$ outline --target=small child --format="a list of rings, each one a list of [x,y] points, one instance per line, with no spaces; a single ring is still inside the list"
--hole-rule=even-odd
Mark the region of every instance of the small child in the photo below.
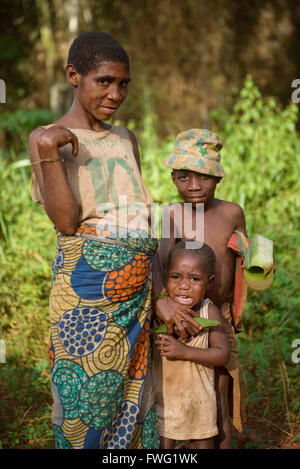
[[[153,368],[156,393],[156,405],[161,449],[174,449],[176,440],[183,441],[190,440],[190,448],[205,449],[214,448],[214,436],[218,434],[216,397],[214,379],[214,366],[222,366],[227,362],[229,355],[229,345],[226,334],[221,325],[209,328],[202,328],[196,336],[188,338],[184,343],[174,335],[159,334],[155,343]],[[209,289],[214,279],[215,257],[213,250],[205,244],[200,248],[186,249],[190,244],[183,241],[174,246],[169,253],[167,267],[167,293],[173,300],[182,305],[186,305],[194,311],[194,316],[216,320],[221,324],[221,315],[219,310],[207,297]]]
[[[243,306],[246,296],[245,284],[243,283],[242,264],[237,265],[241,258],[236,256],[240,246],[248,243],[246,231],[244,212],[238,204],[215,198],[215,192],[217,185],[225,175],[220,159],[220,151],[222,143],[218,135],[206,129],[191,129],[177,135],[175,147],[172,155],[164,161],[164,165],[172,169],[171,178],[184,202],[169,205],[163,213],[163,228],[166,219],[171,231],[167,234],[162,233],[159,252],[160,265],[165,270],[169,251],[178,241],[190,239],[197,239],[206,243],[213,249],[216,257],[215,279],[209,293],[209,297],[220,310],[223,318],[223,324],[230,343],[230,358],[226,365],[216,367],[216,387],[218,406],[218,421],[219,431],[217,447],[225,449],[232,447],[232,430],[230,416],[233,415],[233,425],[238,431],[242,431],[242,425],[244,418],[237,349],[236,332],[240,331],[240,319]],[[203,217],[201,226],[197,228],[197,209],[200,205],[203,209]],[[239,281],[238,286],[235,279]]]

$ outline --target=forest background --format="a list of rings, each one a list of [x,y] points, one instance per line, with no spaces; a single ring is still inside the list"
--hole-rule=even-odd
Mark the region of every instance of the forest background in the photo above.
[[[143,176],[155,202],[171,202],[178,198],[168,171],[160,162],[171,153],[176,133],[189,128],[211,128],[223,137],[222,161],[227,175],[218,187],[217,196],[239,203],[245,209],[248,234],[259,233],[272,239],[275,247],[276,273],[272,287],[260,293],[250,289],[243,320],[243,332],[238,336],[243,385],[248,420],[242,435],[234,435],[234,448],[300,448],[300,406],[299,398],[300,342],[299,262],[300,258],[300,184],[299,103],[292,103],[292,81],[300,77],[300,3],[292,0],[263,1],[181,0],[1,0],[0,11],[0,78],[6,83],[6,102],[0,104],[0,336],[6,347],[6,354],[0,365],[0,445],[4,448],[53,448],[54,442],[50,421],[51,403],[48,360],[46,352],[48,340],[48,300],[51,278],[51,263],[55,253],[55,233],[49,219],[30,199],[30,165],[28,159],[27,141],[30,131],[38,125],[47,124],[64,112],[70,103],[72,93],[65,79],[64,69],[69,45],[79,33],[89,30],[105,30],[117,38],[130,54],[132,81],[128,98],[113,122],[125,124],[135,132],[139,142]]]

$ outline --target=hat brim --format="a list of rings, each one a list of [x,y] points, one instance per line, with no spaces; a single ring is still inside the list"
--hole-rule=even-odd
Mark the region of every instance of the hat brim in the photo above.
[[[196,172],[201,174],[205,174],[219,178],[223,178],[225,175],[224,169],[220,163],[211,159],[205,158],[198,158],[196,159],[189,155],[181,156],[175,154],[171,154],[167,159],[162,162],[163,165],[174,170],[188,170]]]

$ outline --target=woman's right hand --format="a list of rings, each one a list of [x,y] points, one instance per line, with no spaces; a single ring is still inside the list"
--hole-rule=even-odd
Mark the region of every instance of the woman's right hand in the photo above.
[[[64,126],[57,125],[53,125],[42,132],[38,138],[37,145],[41,160],[42,159],[47,158],[53,159],[57,159],[57,152],[59,148],[69,143],[73,144],[72,145],[72,154],[75,158],[78,152],[78,141],[77,136]]]
[[[169,297],[165,297],[155,301],[155,313],[157,318],[165,323],[167,328],[167,334],[172,335],[174,331],[174,328],[176,328],[176,332],[180,338],[180,339],[185,340],[189,336],[193,336],[197,334],[201,330],[201,326],[192,318],[195,314],[192,310],[182,305],[180,305],[174,300]]]

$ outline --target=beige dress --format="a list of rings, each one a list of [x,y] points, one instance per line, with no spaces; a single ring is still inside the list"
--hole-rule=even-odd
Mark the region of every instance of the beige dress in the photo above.
[[[155,347],[154,352],[153,374],[154,374],[155,393],[159,435],[168,438],[175,440],[208,439],[218,434],[216,419],[217,419],[216,398],[214,380],[214,368],[188,361],[174,360],[169,360],[165,357],[161,357],[159,352]],[[209,347],[209,329],[205,329],[196,336],[192,338],[186,343],[190,346],[205,349]],[[204,299],[199,313],[199,317],[208,318],[208,306],[211,301],[208,299]]]

